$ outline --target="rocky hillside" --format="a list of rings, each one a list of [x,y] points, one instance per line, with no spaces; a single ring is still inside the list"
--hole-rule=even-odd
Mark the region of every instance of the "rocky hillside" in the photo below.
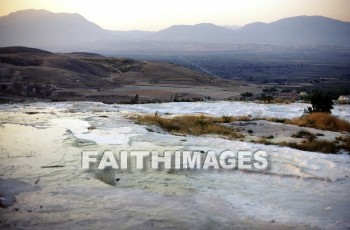
[[[3,98],[34,98],[54,100],[86,100],[112,102],[121,102],[129,100],[128,98],[144,93],[147,97],[143,98],[145,101],[159,98],[159,95],[170,95],[165,88],[170,88],[174,90],[180,86],[191,88],[192,94],[187,96],[195,97],[196,94],[192,87],[211,86],[222,86],[233,85],[226,81],[199,73],[192,70],[174,64],[168,63],[141,61],[119,58],[109,58],[96,54],[84,53],[57,54],[37,49],[22,47],[8,47],[4,48],[0,48],[0,93]],[[180,92],[174,91],[174,94]]]

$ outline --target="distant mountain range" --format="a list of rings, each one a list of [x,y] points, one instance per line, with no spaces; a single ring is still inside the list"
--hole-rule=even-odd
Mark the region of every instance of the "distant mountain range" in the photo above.
[[[193,26],[189,25],[178,25],[172,26],[168,28],[155,33],[147,37],[147,39],[153,40],[179,42],[188,42],[211,43],[230,43],[234,34],[232,30],[212,24],[206,23],[194,25]]]
[[[283,19],[270,23],[257,22],[241,27],[223,27],[207,23],[195,25],[175,25],[157,32],[137,31],[114,31],[106,30],[87,20],[79,14],[55,13],[44,10],[23,10],[0,17],[0,46],[30,46],[55,51],[68,51],[83,50],[97,52],[125,50],[174,50],[185,50],[198,44],[202,47],[215,44],[221,45],[244,44],[258,44],[282,46],[343,46],[350,47],[350,23],[319,16],[301,16]]]
[[[79,14],[53,13],[43,10],[25,10],[12,13],[6,16],[0,17],[0,46],[23,45],[33,47],[43,47],[60,49],[78,47],[91,42],[109,38],[110,33],[97,25],[87,20]]]

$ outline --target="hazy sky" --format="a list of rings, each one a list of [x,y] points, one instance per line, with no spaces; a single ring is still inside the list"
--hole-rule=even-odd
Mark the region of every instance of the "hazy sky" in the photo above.
[[[0,15],[6,15],[17,10],[30,9],[45,9],[54,12],[58,12],[79,13],[89,20],[107,29],[122,30],[159,30],[175,24],[194,24],[206,22],[221,25],[237,25],[241,26],[256,21],[269,22],[288,17],[302,15],[320,15],[346,21],[350,21],[350,0],[0,0]]]

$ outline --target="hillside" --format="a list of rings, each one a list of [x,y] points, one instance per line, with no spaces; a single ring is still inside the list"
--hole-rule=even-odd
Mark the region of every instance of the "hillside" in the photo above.
[[[338,45],[349,46],[350,42],[350,23],[319,16],[300,16],[298,17],[294,17],[282,19],[271,23],[255,23],[249,24],[235,31],[235,41],[241,43],[245,43],[268,44],[292,46],[303,45]]]
[[[201,98],[207,96],[216,97],[221,92],[220,97],[228,97],[238,94],[232,89],[236,86],[231,82],[210,76],[170,63],[141,61],[119,58],[108,58],[97,54],[85,53],[56,54],[37,49],[22,47],[9,47],[0,49],[0,95],[4,98],[11,99],[16,98],[48,100],[78,100],[101,101],[110,103],[123,102],[128,102],[136,95],[140,95],[140,101],[169,100],[176,95],[182,99]],[[230,86],[230,92],[225,91]]]
[[[51,49],[55,46],[55,49],[63,49],[67,47],[77,49],[80,47],[85,47],[94,42],[108,39],[110,35],[110,32],[87,20],[79,14],[59,13],[54,13],[44,10],[25,10],[12,13],[6,16],[0,17],[0,38],[1,42],[0,46],[24,46]]]
[[[185,42],[193,42],[216,43],[230,43],[231,37],[233,35],[232,30],[212,24],[208,23],[201,23],[203,24],[192,25],[194,26],[188,25],[176,25],[158,32],[149,36],[147,39],[152,40],[168,41]]]

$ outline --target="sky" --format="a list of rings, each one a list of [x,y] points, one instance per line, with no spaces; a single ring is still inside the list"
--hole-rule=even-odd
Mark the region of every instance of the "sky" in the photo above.
[[[106,29],[117,30],[140,30],[157,31],[168,27],[172,25],[180,25],[178,24],[192,25],[200,23],[212,23],[218,25],[235,25],[242,26],[246,24],[259,21],[268,23],[283,18],[302,15],[319,15],[350,22],[350,0],[0,0],[0,15],[2,16],[19,10],[30,9],[44,9],[54,12],[79,13],[87,19]]]

